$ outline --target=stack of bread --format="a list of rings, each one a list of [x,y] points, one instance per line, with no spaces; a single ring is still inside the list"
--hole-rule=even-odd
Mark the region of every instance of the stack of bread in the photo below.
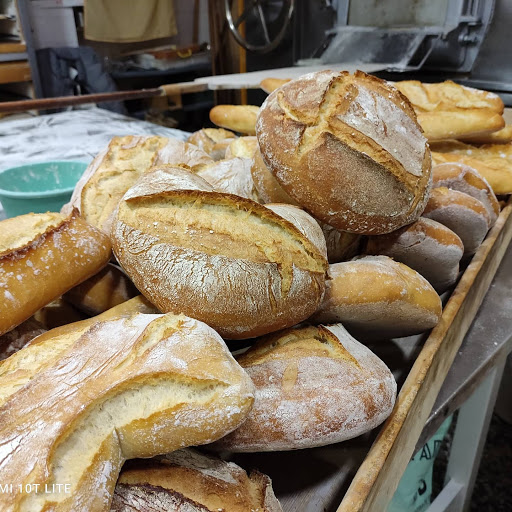
[[[62,213],[32,214],[0,222],[0,360],[0,441],[4,454],[0,463],[1,480],[15,483],[12,493],[0,493],[1,510],[179,510],[204,511],[281,510],[267,477],[256,472],[249,477],[240,467],[181,448],[209,444],[212,450],[265,451],[303,449],[336,443],[362,434],[382,423],[393,409],[397,386],[391,371],[361,341],[414,335],[435,327],[443,312],[439,294],[455,284],[460,262],[474,254],[500,211],[492,188],[474,169],[459,163],[432,167],[430,150],[411,103],[393,85],[363,73],[321,71],[286,83],[272,92],[261,107],[216,106],[210,118],[223,128],[208,128],[192,134],[188,142],[156,137],[116,137],[92,162]],[[53,328],[45,311],[50,305],[60,308],[65,303],[91,318]],[[244,340],[249,349],[233,358],[224,340]],[[155,460],[134,463],[119,476],[125,460],[166,455]]]

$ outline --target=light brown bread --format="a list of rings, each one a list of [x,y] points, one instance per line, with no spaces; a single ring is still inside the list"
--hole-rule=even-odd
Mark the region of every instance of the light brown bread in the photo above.
[[[191,449],[183,449],[155,459],[130,461],[124,467],[117,482],[111,512],[124,512],[131,511],[144,512],[156,510],[186,510],[192,512],[247,512],[251,511],[272,512],[283,512],[281,507],[273,492],[270,477],[253,470],[249,476],[242,468],[231,462],[226,462],[218,458],[207,456]]]
[[[471,255],[475,253],[485,237],[491,225],[491,221],[488,213],[483,203],[477,199],[465,193],[443,187],[438,187],[433,189],[426,208],[424,212],[424,216],[437,221],[449,228],[459,236],[464,246],[464,255]]]
[[[462,242],[456,234],[444,225],[427,218],[421,217],[416,222],[389,234],[369,237],[365,251],[369,255],[386,255],[416,271],[426,278],[438,293],[442,293],[455,284],[459,271],[459,264],[464,252],[464,247]]]
[[[291,80],[290,79],[268,78],[266,78],[260,82],[260,86],[265,92],[270,93],[274,91],[276,89],[289,82]]]
[[[42,307],[48,304],[76,285],[92,276],[107,264],[111,253],[110,239],[100,231],[82,220],[75,210],[68,216],[57,213],[29,214],[0,221],[0,334],[8,331],[26,320]]]
[[[341,231],[324,223],[319,223],[323,231],[326,241],[328,260],[330,264],[348,260],[359,254],[362,237],[362,235]]]
[[[404,264],[397,262],[386,256],[366,256],[355,260],[330,265],[325,295],[322,304],[311,320],[315,323],[323,323],[342,322],[349,331],[365,338],[387,338],[407,336],[420,333],[432,328],[437,324],[441,316],[441,302],[437,293],[424,277]]]
[[[481,201],[484,205],[490,218],[491,226],[495,222],[500,212],[500,207],[497,199],[489,183],[479,174],[477,170],[458,162],[435,165],[432,170],[433,176],[433,188],[444,187],[461,192],[465,193]]]
[[[479,147],[457,141],[447,141],[433,144],[432,145],[432,157],[434,165],[449,162],[459,162],[469,166],[477,170],[481,176],[485,178],[493,190],[496,195],[512,193],[512,143],[504,144],[491,144],[479,146]]]
[[[209,118],[216,125],[223,128],[244,134],[251,135],[255,135],[255,126],[259,110],[259,106],[247,105],[217,105],[210,110]]]
[[[512,125],[508,124],[510,125],[505,125],[505,127],[497,131],[486,134],[475,136],[459,137],[462,141],[471,144],[479,145],[482,144],[506,144],[512,142]]]
[[[286,193],[316,218],[338,229],[361,234],[378,234],[390,232],[417,219],[425,206],[431,181],[431,161],[429,149],[413,110],[406,98],[386,82],[361,72],[351,75],[347,72],[322,71],[303,76],[284,85],[269,95],[261,109],[257,125],[257,136],[263,160]]]
[[[323,295],[325,274],[327,263],[316,247],[292,224],[256,202],[236,196],[201,189],[191,178],[200,178],[181,169],[178,189],[155,193],[147,176],[125,195],[119,206],[112,232],[114,251],[120,263],[142,293],[161,310],[187,313],[209,324],[225,337],[231,339],[249,338],[292,325],[305,319],[315,310]]]
[[[256,388],[254,405],[246,421],[237,430],[215,443],[216,448],[240,452],[289,450],[332,444],[361,435],[375,427],[385,420],[393,408],[396,391],[396,383],[390,371],[378,357],[348,334],[341,324],[290,329],[264,337],[237,359],[251,378]]]
[[[226,151],[225,158],[232,158],[239,157],[252,159],[257,148],[257,138],[254,136],[243,136],[237,138],[231,142]]]
[[[13,493],[0,493],[0,506],[3,511],[36,512],[52,509],[62,511],[108,511],[117,478],[123,462],[128,458],[156,456],[188,445],[208,443],[236,428],[247,415],[253,400],[253,387],[248,377],[234,360],[220,337],[209,326],[183,316],[138,314],[132,317],[97,323],[85,332],[61,338],[57,344],[52,338],[23,349],[0,364],[0,445],[5,448],[0,463],[0,475],[13,484]],[[18,485],[24,489],[26,484],[40,484],[30,493],[20,492]],[[67,492],[58,492],[58,483],[68,483]]]
[[[140,294],[135,286],[122,270],[114,264],[108,264],[105,268],[84,282],[68,291],[62,298],[80,310],[92,316],[97,315],[126,301]]]
[[[188,137],[187,142],[195,145],[210,155],[214,160],[218,160],[212,153],[216,145],[225,141],[229,145],[237,137],[234,133],[228,130],[221,128],[204,128],[193,133]],[[218,159],[225,158],[223,156]]]

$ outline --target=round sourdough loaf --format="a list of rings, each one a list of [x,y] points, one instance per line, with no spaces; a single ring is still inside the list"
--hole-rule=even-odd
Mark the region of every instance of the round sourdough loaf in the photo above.
[[[245,422],[237,429],[214,444],[215,448],[238,452],[289,450],[332,444],[361,435],[380,424],[391,412],[395,401],[396,383],[390,370],[373,352],[350,336],[341,324],[326,326],[309,326],[287,330],[264,337],[237,359],[240,364],[250,376],[255,386],[255,398],[254,405]]]
[[[499,204],[494,192],[485,178],[480,175],[476,169],[458,162],[451,162],[434,166],[432,170],[433,178],[433,187],[444,187],[468,194],[483,203],[490,217],[491,225],[495,222],[500,212]]]
[[[326,291],[323,302],[311,320],[315,323],[343,322],[349,331],[363,337],[375,339],[382,338],[402,337],[423,332],[435,326],[441,317],[442,307],[440,297],[424,277],[404,264],[397,262],[386,256],[367,256],[351,261],[330,265],[329,270],[330,277],[326,284]]]
[[[208,323],[225,338],[234,339],[250,338],[293,325],[305,319],[315,311],[323,297],[327,262],[323,254],[293,224],[256,202],[237,196],[210,191],[196,183],[199,177],[179,168],[173,171],[176,175],[175,188],[157,192],[152,183],[153,173],[144,176],[137,185],[126,193],[118,208],[112,229],[113,249],[120,263],[142,293],[162,311],[182,312]]]
[[[481,201],[465,193],[443,187],[437,187],[432,190],[430,197],[424,212],[424,216],[437,221],[445,225],[459,236],[464,246],[464,255],[471,255],[475,253],[485,237],[491,225],[491,221],[487,209]]]
[[[459,264],[464,252],[464,247],[460,238],[451,230],[442,224],[427,218],[421,217],[417,221],[389,234],[369,237],[365,253],[373,255],[386,255],[406,265],[419,273],[426,278],[438,293],[442,293],[456,282],[459,271]]]
[[[390,232],[417,219],[425,206],[431,181],[431,159],[429,149],[410,103],[400,92],[386,82],[361,72],[351,75],[347,72],[321,71],[303,76],[284,85],[269,95],[262,107],[257,121],[257,136],[263,160],[283,188],[296,202],[322,221],[342,230],[364,234],[380,234]]]

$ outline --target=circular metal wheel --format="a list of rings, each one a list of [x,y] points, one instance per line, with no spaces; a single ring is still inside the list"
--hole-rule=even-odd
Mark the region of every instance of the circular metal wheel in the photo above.
[[[237,12],[236,7],[239,1],[235,0],[225,0],[225,14],[229,29],[238,43],[248,51],[263,53],[269,52],[276,48],[283,39],[291,20],[295,4],[295,0],[245,0],[245,6],[241,14],[237,16],[233,11]],[[250,32],[251,36],[251,41],[244,35],[240,31],[240,25],[246,21],[246,32]]]

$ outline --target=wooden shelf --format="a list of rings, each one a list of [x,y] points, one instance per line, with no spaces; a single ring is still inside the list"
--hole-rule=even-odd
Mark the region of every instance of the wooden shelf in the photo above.
[[[11,53],[17,53],[26,52],[26,44],[22,42],[4,42],[0,41],[0,54]]]
[[[25,82],[31,80],[31,72],[30,67],[28,61],[15,61],[13,62],[6,62],[0,63],[0,84],[5,84],[15,82]]]

